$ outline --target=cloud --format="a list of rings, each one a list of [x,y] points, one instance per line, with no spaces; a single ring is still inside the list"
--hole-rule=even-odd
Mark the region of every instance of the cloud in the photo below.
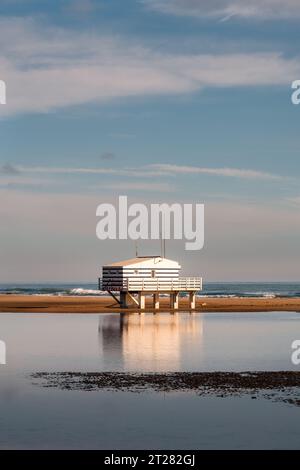
[[[225,21],[233,17],[256,19],[267,19],[271,20],[300,18],[300,4],[299,0],[140,0],[149,8],[158,11],[162,13],[183,16],[189,16],[203,18],[216,18]]]
[[[21,173],[55,174],[92,175],[103,175],[135,177],[140,178],[164,177],[173,176],[177,174],[193,175],[200,174],[215,176],[231,177],[245,179],[281,180],[284,177],[271,173],[250,169],[228,168],[215,168],[191,166],[184,166],[172,164],[159,163],[133,168],[109,168],[75,167],[33,167],[15,166],[15,171]]]
[[[300,206],[300,196],[296,196],[294,197],[286,198],[286,201],[291,204],[296,206]]]
[[[114,191],[119,190],[157,192],[170,192],[174,191],[174,187],[167,182],[154,182],[148,183],[149,179],[162,177],[170,175],[159,170],[152,170],[146,167],[134,168],[108,168],[74,167],[22,166],[4,165],[6,171],[0,171],[0,187],[10,189],[19,189],[33,188],[50,191],[59,189],[65,192],[73,191],[73,185],[74,181],[71,177],[67,179],[63,176],[74,176],[77,187],[92,192],[103,188]],[[14,172],[9,173],[7,167],[14,169]],[[118,177],[126,178],[122,181],[117,181]],[[94,183],[99,181],[98,186]],[[139,181],[129,181],[134,179]],[[89,177],[95,177],[91,180]]]
[[[104,36],[94,31],[82,32],[50,27],[41,27],[32,19],[1,17],[0,22],[0,41],[1,45],[0,60],[1,79],[7,83],[7,105],[0,107],[0,117],[25,113],[46,113],[71,106],[87,104],[97,104],[124,97],[193,93],[208,87],[223,87],[289,85],[300,72],[300,62],[298,58],[285,58],[279,53],[192,54],[180,54],[158,51],[118,36]]]
[[[81,187],[86,187],[87,180],[82,179],[83,176],[100,177],[101,187],[114,190],[151,191],[169,192],[174,191],[174,185],[166,182],[162,182],[148,183],[149,179],[156,179],[163,178],[164,180],[173,178],[177,175],[183,175],[187,177],[201,175],[212,177],[234,178],[243,180],[266,181],[282,182],[283,180],[292,181],[290,177],[277,175],[272,173],[251,169],[229,168],[216,168],[193,166],[186,166],[163,163],[159,163],[136,167],[113,168],[97,167],[72,167],[26,166],[4,165],[5,171],[0,172],[0,180],[1,184],[11,186],[12,182],[15,185],[28,183],[33,184],[35,179],[39,186],[44,180],[48,187],[60,185],[65,182],[65,179],[59,179],[56,177],[66,175],[81,178]],[[88,187],[91,191],[99,188],[89,182],[96,180],[89,180]],[[126,178],[124,181],[116,181],[119,177]],[[72,179],[67,179],[70,184]],[[129,181],[134,179],[139,181]]]
[[[79,15],[88,15],[94,12],[99,6],[94,1],[90,0],[71,0],[67,6],[66,11],[72,14]]]
[[[182,166],[170,164],[151,164],[148,168],[167,174],[185,174],[187,175],[202,174],[218,176],[229,177],[245,179],[251,179],[276,180],[280,180],[283,178],[281,176],[270,173],[254,170],[247,169],[227,168],[210,168],[190,166]]]
[[[17,169],[20,173],[38,174],[40,175],[44,174],[63,175],[101,175],[122,176],[126,177],[149,178],[162,176],[167,174],[167,173],[158,169],[152,169],[148,167],[132,168],[122,168],[80,167],[48,167],[46,166],[42,167],[18,166]]]
[[[114,153],[110,152],[105,152],[101,154],[100,158],[103,160],[113,160],[117,157],[116,156]]]
[[[0,167],[0,172],[1,174],[10,175],[15,175],[19,173],[19,171],[17,167],[11,164],[7,163]]]

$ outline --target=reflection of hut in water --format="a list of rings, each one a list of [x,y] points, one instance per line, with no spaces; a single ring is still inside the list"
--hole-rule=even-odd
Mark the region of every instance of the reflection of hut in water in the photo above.
[[[99,345],[101,353],[105,364],[107,361],[107,367],[110,362],[116,365],[123,365],[123,345],[122,337],[123,331],[122,320],[122,316],[111,316],[101,315],[99,318],[99,325],[98,329],[99,337]]]
[[[106,354],[112,359],[123,365],[125,369],[134,370],[164,371],[171,370],[179,370],[184,356],[191,349],[198,350],[201,345],[202,329],[202,322],[200,318],[192,315],[171,315],[167,314],[151,315],[146,314],[144,315],[133,314],[131,315],[122,315],[119,317],[100,317],[99,333],[102,338],[102,352],[105,357]]]
[[[123,333],[123,348],[124,362],[129,368],[135,364],[137,357],[140,364],[147,370],[177,370],[180,362],[180,326],[178,316],[162,315],[135,315],[127,318]]]

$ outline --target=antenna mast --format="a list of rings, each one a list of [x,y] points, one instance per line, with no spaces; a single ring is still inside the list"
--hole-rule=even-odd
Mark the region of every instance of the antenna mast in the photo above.
[[[163,253],[162,238],[162,227],[160,223],[159,225],[159,231],[160,247],[160,253],[161,257],[163,257]]]
[[[166,250],[165,234],[165,223],[164,216],[162,216],[163,232],[162,245],[163,243],[163,258],[165,258]]]

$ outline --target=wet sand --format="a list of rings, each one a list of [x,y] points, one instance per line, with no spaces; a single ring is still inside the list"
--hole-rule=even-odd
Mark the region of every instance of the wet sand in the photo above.
[[[35,312],[58,313],[99,313],[118,312],[122,311],[127,312],[133,312],[138,310],[134,305],[126,309],[121,309],[119,305],[110,297],[47,296],[30,295],[26,296],[20,295],[7,295],[0,295],[0,312]],[[196,311],[211,312],[246,312],[269,311],[300,311],[300,298],[198,298],[196,304]],[[170,310],[168,297],[162,297],[160,300],[160,311],[166,311]],[[179,311],[185,311],[189,310],[189,304],[186,298],[179,299]],[[146,307],[147,311],[153,311],[152,304],[150,296],[146,302]]]
[[[185,372],[163,373],[136,373],[114,372],[40,372],[30,375],[35,384],[48,388],[57,388],[63,390],[95,391],[104,389],[134,392],[138,393],[147,390],[152,390],[157,392],[188,391],[196,392],[199,396],[208,395],[213,395],[220,397],[250,395],[252,399],[265,398],[277,402],[283,402],[291,405],[300,406],[299,392],[300,388],[300,371],[260,371],[258,372]]]

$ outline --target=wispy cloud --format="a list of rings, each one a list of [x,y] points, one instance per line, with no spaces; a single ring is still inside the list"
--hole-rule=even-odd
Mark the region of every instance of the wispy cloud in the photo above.
[[[57,167],[41,166],[37,167],[23,166],[16,166],[17,171],[21,173],[37,174],[42,175],[42,174],[67,175],[105,175],[131,177],[143,178],[147,178],[158,177],[167,173],[162,170],[156,169],[152,169],[148,167],[130,168],[115,168],[93,167]]]
[[[265,19],[283,19],[300,18],[300,4],[299,0],[141,0],[147,7],[163,13],[184,16],[190,16],[204,18],[210,17],[220,19],[224,21],[229,19],[234,16],[242,18]]]
[[[103,160],[113,160],[117,157],[116,156],[113,152],[105,152],[101,154],[100,157]]]
[[[299,206],[300,208],[300,196],[294,196],[296,197],[292,197],[286,198],[286,200],[287,202],[293,204],[291,205]]]
[[[0,20],[0,67],[2,78],[6,81],[8,90],[7,105],[0,110],[2,116],[24,113],[45,113],[61,108],[89,103],[95,104],[122,97],[147,96],[151,95],[192,93],[207,87],[260,86],[290,84],[294,77],[300,75],[300,62],[298,58],[285,58],[279,53],[192,54],[179,54],[156,50],[125,38],[114,36],[104,36],[94,32],[81,32],[41,26],[31,19],[9,18],[2,18]]]
[[[248,179],[278,180],[280,180],[284,177],[274,174],[250,169],[224,168],[212,168],[192,166],[184,166],[169,164],[151,164],[148,168],[167,174],[176,174],[197,175],[201,174],[235,178]]]
[[[162,176],[162,172],[158,171],[149,171],[146,169],[119,169],[121,170],[94,168],[64,168],[42,167],[19,167],[11,166],[12,170],[8,172],[10,165],[6,164],[0,168],[0,188],[15,189],[40,189],[42,192],[45,188],[50,189],[70,190],[73,191],[73,185],[67,186],[64,178],[57,178],[58,175],[81,175],[90,175],[99,176],[99,184],[92,183],[81,180],[80,187],[87,189],[91,192],[100,190],[117,191],[163,192],[173,192],[175,187],[166,181],[161,182],[153,181],[149,182],[149,178]],[[118,180],[118,178],[126,176],[126,180]],[[133,177],[136,180],[132,181]],[[69,184],[72,181],[68,180]]]
[[[144,179],[156,177],[173,177],[178,174],[185,175],[198,175],[219,176],[227,178],[233,178],[261,180],[270,180],[277,181],[287,178],[276,174],[251,169],[229,168],[216,168],[193,166],[184,166],[172,164],[160,163],[156,164],[152,164],[139,167],[125,168],[79,167],[52,167],[46,166],[42,167],[18,166],[12,166],[15,172],[21,174],[26,174],[69,175],[100,175],[116,177],[120,176],[125,177]],[[144,184],[140,183],[140,189],[143,189]],[[134,183],[136,188],[136,183]]]
[[[97,2],[92,0],[70,0],[68,4],[65,7],[65,11],[73,15],[77,15],[80,16],[85,15],[89,15],[96,11],[97,9],[101,8],[101,5],[97,4]]]
[[[19,173],[19,171],[17,167],[11,164],[7,163],[0,167],[0,174],[11,175],[15,175]]]

